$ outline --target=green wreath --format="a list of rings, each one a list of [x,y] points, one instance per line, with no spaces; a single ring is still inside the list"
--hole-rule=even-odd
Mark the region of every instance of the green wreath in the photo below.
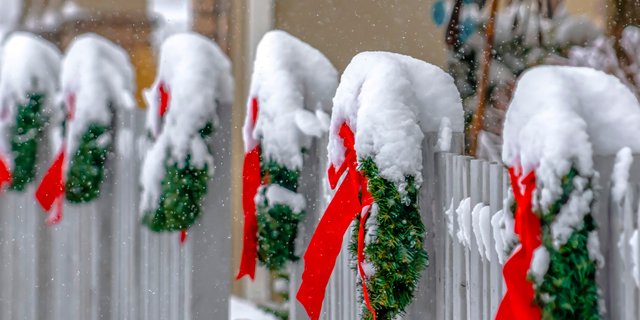
[[[394,183],[381,177],[377,166],[371,157],[360,161],[359,169],[368,180],[368,190],[371,194],[377,207],[377,213],[368,217],[375,220],[376,230],[373,231],[372,240],[364,249],[365,260],[371,263],[375,269],[374,274],[366,280],[366,285],[371,305],[376,312],[376,319],[381,320],[392,320],[403,314],[406,307],[411,303],[422,272],[428,265],[428,255],[424,248],[424,242],[426,231],[420,215],[418,204],[418,197],[419,189],[415,182],[415,178],[411,176],[405,177],[406,187],[406,195],[401,195]],[[358,232],[360,224],[359,214],[353,226],[352,239],[350,246],[350,251],[352,258],[357,259]],[[362,312],[362,319],[369,320],[373,318],[367,307],[363,305]],[[359,291],[360,301],[364,301],[361,283],[359,279]],[[370,231],[365,223],[365,234]]]
[[[290,261],[294,262],[300,260],[295,251],[295,241],[297,236],[299,224],[305,216],[305,211],[296,212],[293,208],[285,204],[272,204],[266,196],[266,192],[270,185],[277,185],[295,193],[297,192],[300,171],[288,169],[274,161],[270,160],[268,161],[261,161],[261,177],[268,177],[269,185],[265,186],[259,190],[259,200],[256,204],[258,231],[258,260],[271,271],[282,271],[286,267],[286,263]]]
[[[113,143],[111,138],[112,132],[112,127],[95,123],[90,125],[82,136],[79,142],[78,147],[70,159],[65,187],[66,199],[72,203],[87,203],[99,197],[100,193],[100,188],[105,176],[105,163]]]
[[[593,320],[600,319],[599,298],[596,276],[598,265],[589,255],[588,242],[589,234],[597,229],[596,223],[590,211],[586,216],[581,226],[572,233],[565,244],[561,245],[558,250],[554,245],[551,230],[551,226],[563,207],[569,202],[570,198],[576,189],[575,179],[579,177],[586,179],[587,185],[579,192],[593,191],[592,177],[582,177],[576,168],[572,168],[568,174],[561,179],[562,195],[547,211],[538,214],[541,220],[542,244],[549,253],[549,267],[541,283],[535,284],[535,297],[542,310],[542,319],[584,319]],[[535,282],[530,274],[530,281]],[[589,205],[592,209],[593,202]]]
[[[44,127],[47,120],[43,111],[44,107],[45,95],[38,93],[30,93],[26,104],[17,104],[15,123],[11,128],[11,151],[13,155],[14,165],[10,189],[16,191],[24,191],[27,185],[34,180],[36,172],[38,145],[44,134]]]
[[[170,163],[168,155],[165,160],[165,174],[161,183],[161,192],[156,210],[145,211],[141,222],[155,232],[170,231],[179,231],[186,230],[194,224],[202,213],[202,203],[208,189],[209,169],[208,164],[201,168],[192,164],[191,159],[191,155],[187,155],[183,163]],[[213,135],[213,123],[207,123],[204,128],[199,131],[200,137],[206,141]]]

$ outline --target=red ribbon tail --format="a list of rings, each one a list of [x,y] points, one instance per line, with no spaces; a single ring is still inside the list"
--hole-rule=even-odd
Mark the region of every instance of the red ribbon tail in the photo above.
[[[186,242],[188,234],[187,230],[185,229],[186,230],[181,230],[179,236],[179,241],[181,246],[183,246]]]
[[[532,211],[532,198],[535,187],[535,173],[531,172],[522,180],[525,190],[521,192],[519,178],[511,167],[510,169],[512,187],[517,205],[515,216],[515,230],[519,237],[520,243],[513,254],[506,262],[503,269],[503,274],[507,289],[496,315],[497,320],[517,319],[536,320],[541,318],[541,310],[534,303],[535,292],[532,283],[527,280],[527,275],[535,249],[541,245],[540,234],[540,222],[537,216]]]
[[[243,169],[243,207],[244,213],[243,246],[241,261],[239,271],[235,279],[239,279],[248,274],[252,281],[255,277],[257,253],[257,235],[258,229],[257,224],[256,213],[255,196],[261,183],[260,166],[260,148],[257,146],[249,152],[245,154]]]
[[[344,235],[360,208],[358,201],[358,190],[350,183],[342,183],[328,206],[315,231],[304,255],[304,269],[302,275],[302,282],[297,294],[297,299],[304,307],[311,320],[317,320],[320,315],[327,285],[341,249]],[[350,170],[347,175],[353,174]],[[347,176],[345,180],[351,178]]]
[[[63,169],[65,158],[64,146],[63,149],[58,155],[53,163],[46,173],[43,179],[37,189],[35,195],[38,202],[45,211],[49,212],[52,208],[53,204],[57,201],[59,202],[59,206],[57,210],[59,214],[58,219],[62,217],[62,204],[65,188],[63,174]]]
[[[5,159],[1,156],[0,157],[0,192],[4,184],[9,183],[10,183],[12,178],[11,176],[11,172],[7,163]]]
[[[366,306],[371,313],[374,320],[376,320],[376,313],[371,303],[366,285],[366,276],[363,265],[364,263],[365,234],[365,224],[370,212],[370,205],[366,205],[362,210],[359,229],[358,238],[358,250],[357,254],[358,264],[358,269],[361,277],[363,294],[365,303]]]
[[[50,212],[45,222],[46,225],[51,226],[57,224],[62,220],[63,210],[63,198],[59,197],[55,202],[56,207]]]

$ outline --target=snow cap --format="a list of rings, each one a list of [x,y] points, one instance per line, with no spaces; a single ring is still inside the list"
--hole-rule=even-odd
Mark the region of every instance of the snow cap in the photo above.
[[[110,125],[112,118],[112,108],[123,108],[132,109],[136,107],[136,102],[134,97],[135,83],[133,68],[127,54],[124,50],[105,38],[98,35],[89,33],[77,37],[70,45],[62,63],[61,82],[63,98],[68,99],[72,94],[75,98],[74,117],[69,126],[67,152],[72,155],[75,150],[76,144],[90,124]]]
[[[332,64],[321,52],[284,31],[277,30],[266,33],[258,45],[250,89],[247,115],[245,119],[244,132],[245,150],[252,150],[259,142],[266,158],[277,162],[291,169],[300,169],[303,163],[302,149],[309,147],[313,136],[321,136],[327,129],[329,121],[328,113],[331,109],[331,100],[337,87],[338,73]],[[251,107],[253,97],[258,99],[259,111],[255,128],[251,122]]]
[[[29,93],[43,93],[50,102],[59,89],[58,80],[60,69],[61,53],[53,44],[33,34],[22,32],[15,32],[10,35],[5,42],[0,55],[1,66],[0,73],[0,114],[4,115],[9,119],[13,118],[14,107],[18,103],[23,104],[27,102]]]
[[[161,192],[161,183],[164,177],[166,164],[177,164],[182,168],[188,156],[191,165],[197,168],[207,168],[210,176],[213,172],[213,159],[205,141],[200,137],[200,130],[210,123],[216,128],[218,124],[217,107],[231,107],[233,100],[233,80],[231,72],[231,64],[228,58],[214,42],[200,35],[193,33],[181,33],[169,37],[161,46],[157,78],[151,88],[144,91],[147,106],[147,128],[155,135],[156,140],[145,157],[140,180],[143,189],[141,203],[141,212],[156,209]],[[159,114],[160,103],[159,88],[162,84],[170,94],[168,109],[163,124]]]
[[[451,132],[462,132],[464,124],[461,98],[452,78],[440,68],[408,56],[386,52],[364,52],[355,56],[343,74],[337,91],[333,100],[334,106],[329,133],[328,155],[330,164],[339,167],[344,159],[344,148],[342,140],[338,135],[340,126],[346,121],[355,134],[355,147],[359,159],[370,157],[376,162],[382,177],[398,184],[404,183],[406,175],[416,176],[416,183],[421,184],[423,132],[438,132],[445,117]]]
[[[216,102],[226,106],[231,106],[233,98],[233,82],[230,60],[214,42],[199,34],[188,32],[174,35],[166,39],[161,46],[157,76],[152,86],[144,91],[145,101],[148,107],[147,118],[147,129],[157,136],[160,132],[161,123],[158,110],[160,106],[159,87],[163,84],[170,93],[170,97],[166,119],[168,127],[180,126],[188,131],[198,130],[205,125],[192,125],[191,122],[204,121],[212,121],[217,125],[216,108]]]
[[[559,176],[566,174],[573,163],[585,174],[592,170],[592,155],[615,155],[622,147],[629,147],[635,153],[640,152],[640,106],[635,96],[615,77],[590,68],[558,66],[542,66],[531,69],[525,73],[519,81],[506,117],[504,132],[503,161],[509,166],[521,167],[525,173],[537,168],[550,169]]]

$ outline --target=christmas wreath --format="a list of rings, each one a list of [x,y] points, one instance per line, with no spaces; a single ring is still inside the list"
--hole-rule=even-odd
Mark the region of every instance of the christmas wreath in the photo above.
[[[0,122],[0,134],[8,138],[7,155],[3,155],[12,163],[10,189],[16,191],[24,191],[29,184],[35,179],[40,143],[45,133],[45,128],[49,120],[51,105],[58,88],[58,75],[60,67],[61,54],[54,45],[32,34],[20,32],[15,32],[8,38],[2,52],[3,60],[0,78],[0,101],[3,101],[5,110],[0,110],[0,114],[6,115]]]
[[[151,89],[146,92],[145,96],[148,107],[147,128],[153,143],[145,158],[141,178],[141,182],[143,190],[141,211],[143,215],[141,222],[154,232],[171,231],[181,231],[182,242],[186,239],[186,230],[193,225],[202,214],[202,204],[207,193],[209,179],[213,173],[213,155],[209,143],[214,133],[217,122],[216,111],[218,107],[231,105],[232,97],[232,80],[230,72],[230,62],[217,45],[204,37],[193,33],[176,34],[168,39],[161,46],[158,77]]]
[[[136,106],[133,96],[134,86],[134,75],[132,66],[125,51],[108,40],[95,34],[86,34],[76,38],[71,44],[62,63],[61,80],[65,108],[55,115],[61,129],[61,143],[56,157],[36,191],[36,198],[44,209],[49,212],[56,202],[58,208],[52,211],[47,222],[56,224],[62,217],[62,202],[64,198],[73,203],[89,203],[100,196],[100,189],[105,179],[106,172],[105,165],[112,148],[115,131],[115,114],[119,108],[132,109]]]

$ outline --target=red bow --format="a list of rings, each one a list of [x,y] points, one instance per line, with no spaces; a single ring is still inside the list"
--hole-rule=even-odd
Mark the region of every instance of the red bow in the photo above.
[[[503,274],[507,288],[507,291],[501,303],[496,316],[497,320],[517,319],[528,320],[541,319],[541,312],[538,306],[534,305],[534,291],[533,284],[527,280],[527,274],[530,267],[534,251],[541,245],[540,235],[541,231],[539,218],[532,212],[532,196],[537,184],[534,170],[521,180],[525,192],[520,189],[519,178],[512,166],[509,170],[513,190],[517,206],[515,214],[515,222],[514,229],[520,240],[520,244],[512,255],[506,262],[503,269]]]
[[[64,170],[66,154],[66,143],[64,137],[60,150],[53,163],[46,173],[36,191],[35,197],[43,209],[47,212],[51,212],[45,222],[50,225],[59,223],[62,218],[63,204],[65,189],[65,183]],[[67,98],[66,104],[67,108],[67,128],[75,115],[76,99],[74,94],[70,94]],[[52,211],[51,210],[55,202],[57,208]]]
[[[352,221],[361,213],[361,217],[358,238],[358,269],[361,277],[365,302],[374,319],[376,319],[375,311],[370,304],[363,265],[364,261],[364,227],[373,199],[367,189],[367,179],[357,169],[357,158],[354,146],[355,141],[354,134],[346,122],[340,128],[339,135],[343,140],[343,144],[345,148],[345,158],[341,166],[336,170],[332,164],[328,171],[328,179],[332,188],[335,189],[342,175],[346,172],[346,175],[328,206],[313,235],[304,256],[304,268],[301,285],[296,297],[304,307],[311,319],[315,320],[319,318],[327,284],[334,268],[336,259],[340,252],[344,235]]]
[[[256,214],[255,196],[261,184],[261,179],[260,162],[261,154],[260,145],[256,144],[252,149],[245,153],[243,168],[243,199],[242,199],[244,215],[243,244],[242,256],[239,271],[235,279],[239,279],[248,274],[252,281],[255,277],[257,253],[257,236],[258,230]],[[257,98],[253,97],[251,101],[250,118],[251,131],[256,125],[259,108]]]
[[[4,184],[6,183],[10,183],[12,179],[10,170],[5,159],[0,155],[0,191],[1,191]]]

